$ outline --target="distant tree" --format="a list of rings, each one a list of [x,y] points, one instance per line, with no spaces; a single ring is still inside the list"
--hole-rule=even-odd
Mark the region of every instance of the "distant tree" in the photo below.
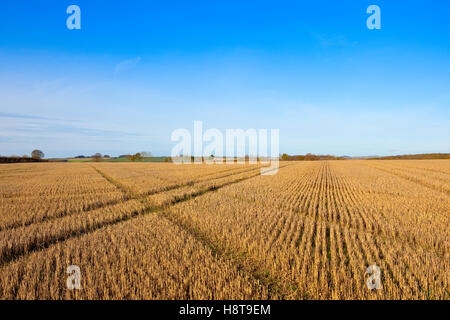
[[[97,153],[93,155],[92,158],[93,161],[98,162],[101,160],[102,156],[100,153]]]
[[[37,159],[42,159],[44,157],[44,153],[40,150],[36,149],[31,152],[31,154],[32,158]]]
[[[164,162],[167,162],[165,163],[169,162],[169,158],[167,157],[165,157],[164,160]]]
[[[310,161],[319,160],[319,157],[313,154],[309,153],[305,155],[305,159],[306,161]]]
[[[281,158],[283,161],[287,161],[289,158],[289,156],[285,153],[284,153]]]
[[[83,155],[79,155],[74,158],[77,159],[85,158],[85,156]]]
[[[103,155],[104,158],[110,158],[110,155]]]
[[[142,158],[142,157],[141,153],[137,153],[133,155],[131,157],[130,155],[130,160],[134,162],[134,161],[139,160],[143,159]]]
[[[152,157],[152,153],[148,151],[144,151],[140,153],[143,158],[148,158]]]

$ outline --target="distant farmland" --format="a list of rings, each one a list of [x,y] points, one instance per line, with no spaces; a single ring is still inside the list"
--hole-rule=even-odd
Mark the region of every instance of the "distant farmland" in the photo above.
[[[144,158],[134,161],[137,162],[168,162],[170,159],[170,157],[166,157],[160,156],[162,157],[154,157]],[[113,158],[103,158],[98,162],[134,162],[128,158],[124,157],[115,157]],[[67,159],[69,163],[70,162],[93,162],[94,160],[90,157],[87,157],[83,158],[73,158]]]
[[[0,165],[0,298],[5,299],[449,299],[450,160],[398,160],[394,161],[369,160],[281,162],[278,175],[260,176],[260,165],[178,165],[170,163],[113,163],[105,162],[73,163],[21,163]],[[68,265],[78,265],[81,272],[81,289],[69,291],[66,286]],[[366,271],[370,265],[377,265],[381,272],[381,289],[368,290],[366,283],[369,276]]]

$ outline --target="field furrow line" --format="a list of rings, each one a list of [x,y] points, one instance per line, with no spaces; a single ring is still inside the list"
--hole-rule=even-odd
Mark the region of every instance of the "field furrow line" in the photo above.
[[[385,238],[388,237],[392,239],[399,239],[400,236],[402,240],[407,242],[409,246],[413,247],[420,246],[423,250],[428,251],[432,251],[438,259],[442,260],[444,258],[433,248],[431,248],[422,243],[418,242],[408,233],[403,221],[398,217],[390,215],[390,216],[385,215],[384,211],[376,208],[372,208],[373,212],[371,215],[368,209],[372,206],[365,205],[361,205],[362,210],[365,211],[366,216],[372,217],[374,223],[372,229],[376,230],[377,235]],[[353,197],[350,200],[355,204],[364,202],[364,196],[361,194],[357,195],[354,191],[349,194]],[[387,229],[386,227],[386,221],[392,220],[390,219],[395,219],[395,223],[391,223]],[[344,177],[344,182],[348,183],[346,178]]]
[[[193,225],[179,219],[176,216],[164,211],[161,211],[156,214],[162,218],[166,219],[192,236],[198,241],[209,248],[217,258],[228,260],[240,270],[257,280],[267,289],[268,295],[268,299],[285,299],[289,297],[290,293],[289,288],[295,286],[284,278],[283,278],[267,273],[262,262],[257,260],[253,257],[249,256],[245,251],[242,251],[237,248],[231,248],[224,246],[211,237],[212,236]]]
[[[386,257],[385,252],[383,252],[383,248],[377,244],[373,246],[367,246],[367,244],[361,241],[360,237],[358,237],[358,241],[360,249],[365,252],[365,264],[360,271],[364,275],[365,269],[373,262],[370,262],[370,256],[378,257],[376,265],[381,262],[387,262],[381,264],[383,268],[386,272],[386,276],[392,277],[392,284],[398,285],[403,277],[398,277],[402,275],[394,272],[395,265],[393,265],[391,261],[382,259],[382,257]],[[351,214],[349,210],[353,212],[357,212],[360,218],[364,216],[372,216],[365,209],[361,198],[359,198],[353,190],[345,176],[339,176],[341,177],[336,179],[336,183],[339,187],[336,189],[341,190],[346,190],[344,195],[344,191],[340,191],[341,206]],[[370,230],[373,228],[361,228],[361,224],[360,226],[356,226],[356,230],[351,233],[358,234],[361,232],[371,234]],[[349,205],[351,205],[354,209],[350,209]],[[381,226],[378,230],[382,230]],[[363,291],[367,294],[369,292]]]
[[[106,207],[115,205],[127,200],[123,199],[115,199],[102,202],[101,201],[88,204],[84,207],[84,210],[79,210],[67,211],[63,210],[56,214],[51,216],[44,216],[38,220],[34,219],[30,220],[20,223],[16,223],[10,224],[0,228],[0,232],[6,231],[29,226],[34,224],[39,223],[47,222],[59,219],[65,217],[83,213]]]
[[[398,239],[397,233],[404,229],[393,226],[393,228],[397,230],[394,234],[390,233],[385,234],[385,230],[390,230],[384,227],[382,221],[377,221],[371,220],[376,224],[376,228],[378,231],[375,237],[374,246],[370,246],[368,247],[378,251],[373,251],[373,256],[377,258],[378,262],[382,264],[383,268],[386,270],[385,275],[392,277],[392,285],[396,286],[397,288],[396,294],[403,295],[412,295],[414,290],[416,291],[415,297],[422,295],[423,281],[408,269],[412,269],[409,260],[405,258],[404,250],[410,250],[409,241],[403,245],[403,249],[402,252],[398,251],[394,254],[391,252],[393,251],[392,244],[388,242],[387,237],[391,239]],[[363,196],[350,191],[350,201],[355,207],[359,207],[358,211],[362,210],[366,216],[371,216],[365,205],[358,205],[358,203],[363,203]],[[403,264],[404,268],[402,273],[399,264],[400,260]],[[345,184],[349,183],[345,177],[342,178]],[[349,186],[346,190],[353,190]],[[378,217],[375,214],[371,217]],[[365,248],[364,243],[362,243],[363,248]],[[401,287],[403,292],[399,291]],[[408,282],[408,285],[403,285]]]
[[[441,181],[445,183],[450,183],[450,172],[445,172],[436,170],[432,170],[419,167],[407,166],[403,164],[394,163],[388,162],[390,163],[385,163],[383,162],[382,164],[378,163],[380,166],[395,170],[402,171],[406,173],[417,174],[424,177],[429,179],[433,179]],[[442,176],[444,175],[449,175],[447,176]]]
[[[313,200],[309,203],[311,204],[308,209],[308,219],[312,225],[312,231],[310,237],[310,239],[307,244],[307,256],[313,261],[312,266],[308,268],[306,276],[307,280],[310,284],[309,294],[316,297],[319,293],[317,285],[319,280],[319,276],[320,260],[319,256],[320,250],[320,237],[321,229],[320,216],[323,210],[321,198],[326,185],[326,163],[322,163],[320,169],[319,181],[316,185],[316,189],[312,189]]]
[[[150,192],[147,194],[141,195],[136,192],[105,173],[93,167],[93,169],[103,177],[107,181],[113,185],[124,194],[124,197],[120,199],[116,199],[102,202],[96,202],[86,205],[83,211],[75,210],[62,211],[50,216],[44,216],[37,220],[35,219],[19,223],[19,222],[8,225],[0,228],[0,232],[28,226],[38,223],[42,223],[60,219],[69,216],[76,215],[98,209],[104,208],[118,204],[124,201],[133,200],[143,200],[147,196],[153,195],[177,189],[188,186],[192,186],[202,181],[193,182],[189,184],[183,184],[171,186],[162,189],[158,191]],[[235,175],[256,170],[256,167],[243,172],[238,172],[234,174]],[[221,176],[208,181],[213,181],[222,178],[232,176],[232,173],[231,175]],[[230,169],[225,171],[232,170]]]
[[[261,174],[258,172],[247,177],[243,177],[216,185],[197,190],[182,197],[176,198],[160,206],[156,206],[148,202],[145,197],[138,197],[133,201],[140,201],[143,207],[138,210],[134,210],[130,212],[114,212],[106,217],[102,212],[92,217],[87,216],[85,221],[76,216],[67,217],[67,221],[60,221],[60,219],[56,219],[42,223],[25,227],[25,230],[17,230],[18,235],[15,239],[21,239],[20,234],[31,234],[35,236],[20,243],[13,245],[5,241],[0,245],[0,266],[6,265],[25,255],[46,249],[55,244],[90,233],[102,228],[113,225],[147,214],[160,212],[175,204],[193,199],[206,193],[218,190],[224,187],[256,177]],[[11,237],[11,232],[15,231],[8,230],[8,233],[0,234],[0,239],[2,236],[6,239]],[[44,233],[31,230],[32,229],[46,228],[46,232]],[[65,227],[60,227],[62,223]],[[46,223],[47,225],[41,226]]]
[[[303,178],[309,175],[308,171],[303,175],[302,174],[301,179],[295,179],[294,182],[295,187],[289,189],[289,197],[286,199],[282,198],[279,205],[280,209],[285,208],[291,211],[290,201],[295,201],[295,199],[301,199],[311,197],[315,194],[311,192],[305,192],[307,191],[311,191],[307,183],[303,183]],[[282,223],[285,225],[286,224],[283,218],[278,219],[274,219],[269,228],[271,236],[267,242],[265,246],[269,249],[272,245],[277,239],[278,235],[275,230],[279,230]],[[300,193],[301,197],[300,198],[296,192],[298,188],[301,190]],[[298,212],[297,208],[293,207],[295,211]]]
[[[401,178],[418,184],[428,188],[442,193],[446,195],[450,195],[450,189],[442,187],[439,187],[433,184],[431,184],[415,177],[408,175],[396,172],[394,172],[391,170],[371,165],[367,165],[368,167],[376,169],[390,174]]]
[[[355,217],[358,223],[354,224],[340,224],[340,227],[344,229],[344,233],[349,235],[345,238],[346,246],[352,245],[353,247],[351,257],[353,269],[353,278],[359,279],[358,283],[359,287],[359,294],[366,296],[371,297],[370,292],[364,288],[364,275],[367,267],[372,264],[373,258],[375,256],[379,256],[379,252],[376,252],[377,248],[374,246],[367,246],[367,243],[362,242],[359,234],[362,233],[371,235],[371,228],[367,227],[370,225],[367,221],[365,215],[361,210],[361,206],[353,199],[354,195],[353,189],[345,178],[333,172],[333,184],[336,197],[337,210],[345,211],[346,215]]]

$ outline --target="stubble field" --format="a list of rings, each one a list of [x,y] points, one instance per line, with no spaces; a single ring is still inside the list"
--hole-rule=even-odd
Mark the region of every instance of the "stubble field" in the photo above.
[[[349,160],[345,161],[281,162],[278,175],[261,177],[259,165],[178,165],[167,163],[45,163],[9,164],[0,166],[0,299],[449,299],[450,160],[409,160],[383,161]],[[67,289],[67,268],[70,264],[79,266],[81,273],[81,289]],[[379,266],[381,273],[381,289],[369,290],[365,283],[370,275],[365,272],[370,265]]]

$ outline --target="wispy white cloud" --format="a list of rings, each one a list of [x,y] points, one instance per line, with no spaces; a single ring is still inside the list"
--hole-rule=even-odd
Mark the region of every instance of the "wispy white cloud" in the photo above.
[[[129,59],[122,61],[116,65],[114,72],[114,74],[118,74],[118,73],[126,71],[132,69],[137,66],[137,64],[141,61],[141,57],[137,57],[135,58]]]
[[[353,46],[357,44],[357,42],[348,40],[344,35],[340,34],[333,34],[327,35],[323,34],[319,34],[315,32],[311,32],[311,37],[315,39],[319,43],[321,47],[325,48],[336,47],[340,47]]]
[[[8,113],[0,112],[0,118],[11,118],[28,119],[32,119],[51,120],[59,120],[57,119],[56,119],[44,117],[39,116],[22,114]]]
[[[76,121],[41,117],[32,115],[20,114],[0,113],[0,118],[8,119],[7,121],[3,121],[0,130],[0,137],[6,138],[23,137],[31,137],[35,135],[47,135],[52,136],[63,135],[67,135],[83,137],[103,137],[113,139],[122,138],[137,137],[142,136],[141,134],[125,131],[114,128],[107,128],[103,125],[99,125],[94,123],[87,123],[83,121]],[[75,126],[74,122],[78,122]]]

